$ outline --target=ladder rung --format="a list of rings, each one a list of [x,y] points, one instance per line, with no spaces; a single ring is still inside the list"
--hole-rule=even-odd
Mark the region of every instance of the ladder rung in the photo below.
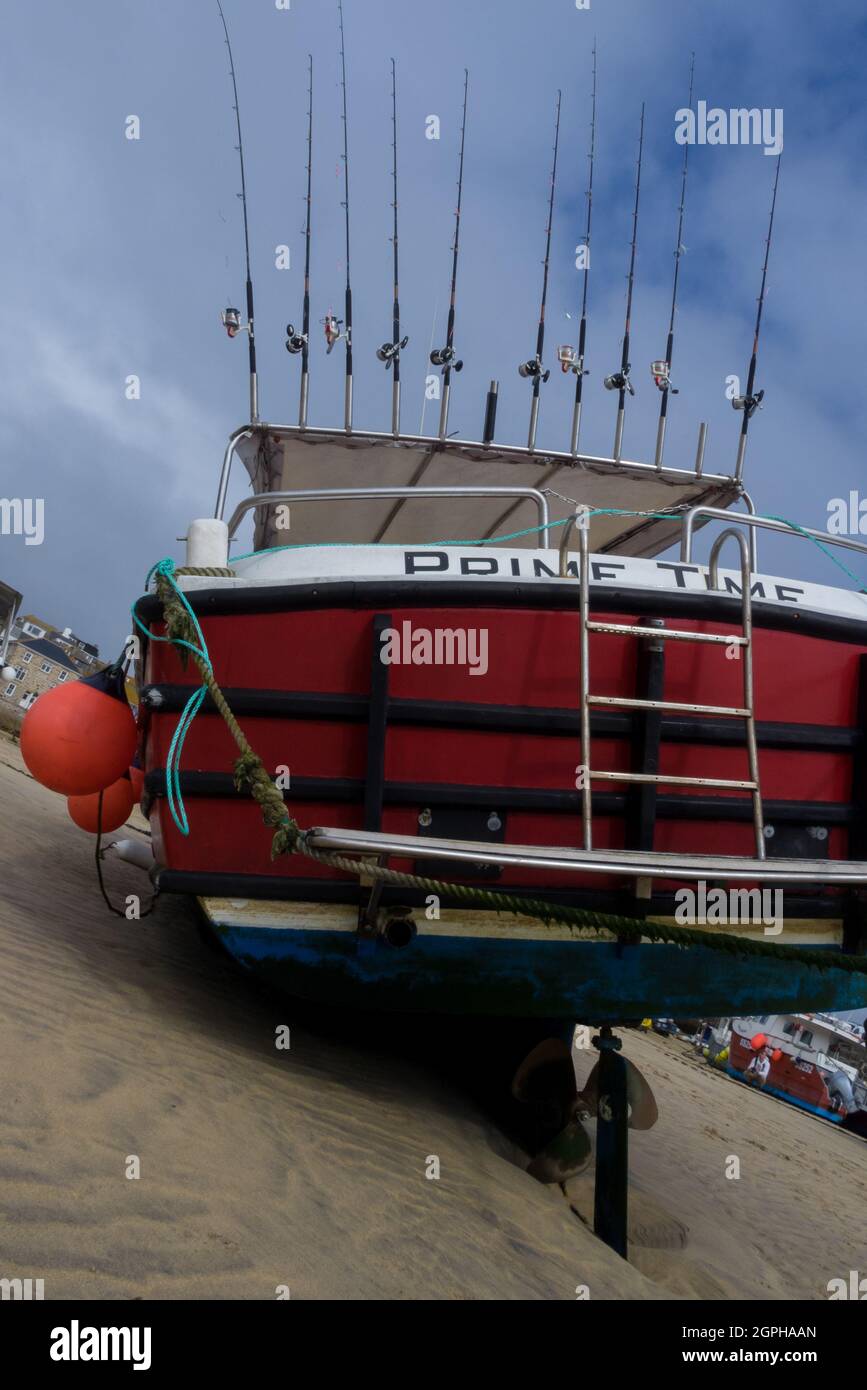
[[[639,709],[646,709],[737,717],[752,718],[752,710],[742,707],[731,707],[629,698],[588,695],[587,700],[589,705]]]
[[[693,785],[719,788],[740,789],[754,791],[760,789],[755,781],[710,778],[693,776],[668,776],[661,774],[630,773],[607,771],[591,771],[587,774],[591,780],[594,778],[604,780],[628,782],[680,785]]]
[[[744,637],[699,633],[663,628],[657,628],[615,623],[603,623],[587,621],[587,630],[602,633],[652,637],[685,641],[730,645],[745,647],[749,645],[749,639]]]

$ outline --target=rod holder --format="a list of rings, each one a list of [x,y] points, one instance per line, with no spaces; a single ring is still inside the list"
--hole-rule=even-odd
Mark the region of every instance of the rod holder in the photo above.
[[[576,400],[573,411],[570,445],[570,454],[573,459],[577,458],[579,441],[582,407],[582,401]]]
[[[352,429],[353,397],[353,380],[351,376],[347,376],[345,383],[345,433],[351,433]]]
[[[735,478],[737,482],[741,482],[743,476],[747,438],[745,429],[740,436],[736,463],[735,472]]]
[[[444,377],[443,384],[440,413],[439,432],[439,439],[444,440],[447,435],[449,408],[450,384]]]
[[[487,395],[482,440],[485,445],[491,444],[494,438],[498,399],[498,384],[497,380],[492,380]]]
[[[623,436],[625,412],[623,407],[619,407],[617,417],[613,453],[613,459],[615,463],[619,463],[621,459],[622,441]]]
[[[708,427],[706,422],[700,422],[695,465],[695,473],[696,477],[702,477],[707,437]]]
[[[539,411],[539,396],[535,393],[532,399],[530,421],[528,435],[528,449],[530,453],[534,452],[535,448]]]
[[[309,382],[309,375],[307,371],[303,371],[301,377],[299,412],[299,429],[306,430],[308,414]]]
[[[395,377],[392,383],[392,433],[393,437],[398,438],[400,434],[400,381]]]
[[[666,416],[660,415],[657,432],[654,465],[658,472],[662,472],[662,466],[663,454],[666,430]]]

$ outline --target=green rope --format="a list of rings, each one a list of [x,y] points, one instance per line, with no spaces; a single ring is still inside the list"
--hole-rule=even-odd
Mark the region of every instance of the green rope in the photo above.
[[[274,831],[271,850],[272,861],[279,855],[298,853],[350,875],[450,898],[477,908],[537,917],[544,925],[564,925],[578,933],[607,933],[614,939],[638,944],[642,939],[684,946],[700,946],[739,957],[759,956],[800,963],[823,970],[832,968],[867,975],[867,956],[838,955],[819,950],[718,934],[682,926],[526,898],[473,885],[449,882],[394,870],[386,866],[315,848],[309,841],[310,831],[303,830],[287,811],[282,796],[234,716],[215,677],[198,620],[174,580],[174,563],[168,558],[152,568],[147,580],[154,578],[157,594],[162,604],[167,634],[165,638],[181,649],[182,661],[190,654],[201,675],[203,685],[194,693],[200,704],[208,692],[240,752],[233,769],[237,790],[247,790],[259,805],[264,823]],[[185,719],[191,698],[179,722],[188,728],[192,718]],[[133,607],[133,619],[153,638],[138,617]],[[175,774],[179,768],[180,745]]]

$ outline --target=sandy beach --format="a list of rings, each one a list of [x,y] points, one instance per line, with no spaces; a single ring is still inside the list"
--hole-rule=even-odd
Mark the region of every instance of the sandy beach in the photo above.
[[[744,1087],[707,1067],[683,1042],[626,1032],[625,1049],[652,1084],[661,1110],[657,1127],[631,1137],[631,1259],[624,1263],[596,1239],[587,1223],[593,1196],[588,1175],[562,1188],[541,1186],[523,1172],[510,1145],[452,1082],[395,1051],[335,1036],[306,1014],[253,988],[201,937],[194,903],[164,897],[153,917],[130,923],[109,915],[97,891],[92,841],[69,821],[64,800],[33,783],[12,740],[0,736],[0,1200],[0,1277],[44,1278],[46,1299],[274,1299],[283,1285],[294,1299],[573,1299],[584,1284],[591,1299],[827,1298],[827,1280],[866,1266],[867,1143]],[[148,879],[130,865],[110,863],[105,880],[116,901],[131,891],[149,897]],[[291,1026],[291,1049],[276,1050],[275,1029]],[[424,1176],[429,1154],[440,1159],[440,1179]],[[740,1159],[740,1178],[725,1176],[730,1155]],[[140,1159],[140,1178],[126,1177],[130,1156]]]

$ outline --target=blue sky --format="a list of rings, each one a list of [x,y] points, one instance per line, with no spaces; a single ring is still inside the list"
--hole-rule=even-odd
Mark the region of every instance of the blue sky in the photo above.
[[[639,107],[648,102],[632,357],[638,394],[628,413],[626,456],[651,455],[658,402],[647,364],[664,353],[682,150],[674,141],[675,110],[685,104],[690,51],[696,50],[695,98],[717,107],[783,107],[785,147],[758,384],[767,390],[766,408],[754,419],[746,480],[761,509],[824,527],[829,499],[862,485],[866,406],[860,364],[865,292],[865,11],[853,0],[825,6],[790,0],[593,0],[587,12],[568,0],[346,0],[358,426],[387,426],[389,380],[372,353],[390,333],[390,56],[398,71],[403,319],[411,340],[403,360],[405,425],[418,426],[433,313],[441,339],[447,299],[463,67],[470,77],[457,345],[467,365],[454,387],[451,428],[478,437],[488,379],[500,379],[499,439],[525,438],[529,393],[515,366],[534,351],[556,88],[563,90],[559,177],[553,236],[547,353],[574,334],[581,286],[573,255],[584,225],[592,38],[599,48],[599,111],[584,448],[610,453],[615,403],[600,383],[619,363]],[[5,174],[0,253],[6,326],[0,382],[0,494],[46,498],[46,540],[40,548],[0,537],[0,577],[24,591],[26,607],[113,652],[128,631],[127,610],[154,560],[176,554],[190,518],[211,513],[223,443],[246,413],[245,343],[229,343],[218,323],[222,306],[243,303],[243,255],[231,94],[220,20],[212,0],[84,0],[80,3],[7,4],[0,50],[0,159]],[[313,320],[343,303],[337,12],[332,0],[293,0],[287,12],[270,0],[224,0],[237,66],[246,147],[263,417],[295,419],[299,362],[283,352],[284,324],[301,313],[307,53],[315,62]],[[732,469],[739,423],[723,393],[727,374],[746,372],[775,162],[754,146],[691,149],[682,279],[667,462],[691,462],[699,420],[710,422],[708,468]],[[341,419],[343,355],[315,347],[310,420],[323,426]],[[837,582],[833,566],[799,542],[763,540],[762,568]],[[567,445],[572,381],[556,372],[544,390],[539,440],[542,448]],[[274,268],[274,247],[290,244],[292,270]],[[124,380],[140,375],[142,400],[125,400]],[[141,140],[123,138],[127,115],[141,117]],[[440,116],[441,140],[425,140],[425,116]]]

